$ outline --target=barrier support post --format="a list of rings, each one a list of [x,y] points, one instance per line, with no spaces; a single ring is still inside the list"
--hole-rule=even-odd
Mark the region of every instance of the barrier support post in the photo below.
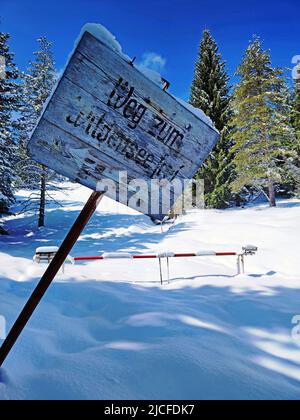
[[[159,256],[159,262],[160,276],[161,284],[163,287],[163,277],[162,264],[162,260]]]
[[[241,257],[242,270],[242,274],[245,274],[245,257],[243,254]]]
[[[237,262],[237,275],[240,275],[241,273],[241,257],[242,256],[238,255]]]
[[[245,274],[245,255],[243,254],[239,254],[238,257],[237,263],[237,267],[238,275],[243,274]]]
[[[0,368],[2,366],[33,314],[50,286],[55,277],[63,265],[82,232],[95,212],[104,194],[103,192],[93,192],[65,239],[60,248],[47,269],[25,306],[0,349]]]

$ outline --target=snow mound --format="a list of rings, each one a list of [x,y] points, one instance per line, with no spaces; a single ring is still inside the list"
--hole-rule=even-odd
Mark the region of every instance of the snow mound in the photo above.
[[[103,25],[94,23],[88,23],[83,26],[81,30],[80,35],[75,43],[74,50],[77,46],[85,32],[89,33],[99,40],[112,50],[124,58],[124,59],[129,62],[132,60],[128,56],[123,53],[122,47],[115,36],[106,28]]]
[[[190,104],[179,98],[176,98],[177,101],[183,106],[191,112],[198,118],[199,118],[212,128],[213,128],[217,131],[215,128],[215,126],[211,119],[200,109],[196,108]]]
[[[127,254],[138,253],[164,255],[170,249],[177,253],[197,250],[239,251],[244,243],[255,243],[260,247],[257,255],[246,259],[246,275],[236,276],[236,257],[216,257],[212,255],[188,259],[171,259],[170,264],[170,281],[167,281],[167,261],[162,262],[165,284],[160,286],[159,262],[155,260],[112,259],[66,266],[65,272],[58,275],[0,373],[0,399],[260,399],[300,399],[300,344],[293,334],[295,316],[299,314],[300,278],[299,252],[300,200],[281,200],[275,210],[264,205],[221,211],[192,212],[181,218],[167,231],[151,224],[148,218],[105,198],[72,252],[74,256],[101,255],[105,252]],[[37,230],[35,216],[30,214],[5,218],[11,237],[0,237],[0,317],[5,317],[7,331],[11,327],[46,267],[31,262],[37,246],[52,246],[61,242],[90,194],[88,189],[70,183],[63,191],[54,193],[56,200],[63,204],[62,209],[55,201],[46,210],[47,229]],[[22,200],[31,193],[22,191]]]

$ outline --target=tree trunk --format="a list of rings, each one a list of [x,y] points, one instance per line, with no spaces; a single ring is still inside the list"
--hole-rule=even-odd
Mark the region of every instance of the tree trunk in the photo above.
[[[270,207],[276,207],[276,199],[274,183],[272,179],[270,179],[269,182],[269,197]]]
[[[0,224],[0,235],[9,235],[9,234]]]
[[[238,193],[237,195],[236,193],[235,198],[236,207],[241,207],[242,205],[242,200],[240,195]]]
[[[45,227],[45,217],[46,197],[46,169],[44,166],[42,169],[41,179],[40,198],[39,215],[38,228]]]

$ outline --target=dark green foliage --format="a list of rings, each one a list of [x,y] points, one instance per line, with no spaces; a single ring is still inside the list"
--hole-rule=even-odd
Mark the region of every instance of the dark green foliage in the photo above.
[[[196,65],[194,80],[192,84],[190,102],[194,107],[202,109],[206,115],[210,117],[221,134],[221,139],[204,165],[200,170],[197,176],[200,179],[204,179],[205,185],[206,205],[210,207],[221,208],[225,208],[229,203],[232,198],[230,187],[230,183],[232,179],[232,166],[231,161],[232,157],[230,151],[231,144],[229,139],[227,126],[230,118],[230,110],[229,103],[230,101],[228,84],[229,78],[226,72],[225,64],[222,60],[218,47],[215,41],[208,30],[204,30],[203,37],[201,42],[198,61]]]
[[[290,123],[291,108],[289,102],[289,96],[282,70],[272,67],[269,50],[264,52],[260,38],[255,37],[247,50],[242,63],[239,68],[237,74],[241,79],[234,92],[233,101],[234,114],[230,125],[234,127],[231,136],[234,142],[234,162],[237,176],[232,185],[233,190],[238,193],[248,187],[263,191],[268,198],[271,206],[276,206],[275,196],[276,186],[285,181],[288,168],[287,161],[293,158],[292,146],[295,140],[294,133]]]
[[[13,184],[15,176],[14,166],[15,160],[15,151],[16,147],[14,135],[15,117],[19,104],[19,87],[17,82],[19,75],[18,70],[14,62],[14,58],[11,52],[8,44],[9,38],[9,34],[0,32],[0,48],[1,64],[5,65],[1,68],[0,87],[0,216],[8,212],[10,206],[14,201],[14,195]]]
[[[299,78],[295,80],[294,91],[292,102],[292,109],[291,122],[293,127],[295,131],[296,140],[293,148],[296,156],[294,160],[290,162],[291,170],[293,175],[292,180],[293,191],[295,192],[298,197],[300,197],[300,66],[298,72]]]

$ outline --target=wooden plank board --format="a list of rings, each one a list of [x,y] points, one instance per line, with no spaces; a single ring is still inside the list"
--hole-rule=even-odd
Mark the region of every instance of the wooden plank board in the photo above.
[[[88,32],[85,32],[73,54],[65,71],[29,143],[29,154],[38,162],[45,165],[59,173],[94,190],[99,189],[99,182],[109,179],[116,182],[117,190],[124,187],[119,177],[120,172],[127,171],[129,181],[137,178],[144,180],[148,183],[153,179],[172,181],[176,179],[191,179],[207,157],[219,138],[219,132],[192,113],[174,98],[146,77],[135,67]],[[134,205],[130,197],[137,191],[131,187],[128,201],[124,203],[140,211],[141,206]],[[153,199],[156,207],[161,197]],[[118,195],[111,194],[112,198],[119,200]],[[149,208],[143,212],[151,213]]]

